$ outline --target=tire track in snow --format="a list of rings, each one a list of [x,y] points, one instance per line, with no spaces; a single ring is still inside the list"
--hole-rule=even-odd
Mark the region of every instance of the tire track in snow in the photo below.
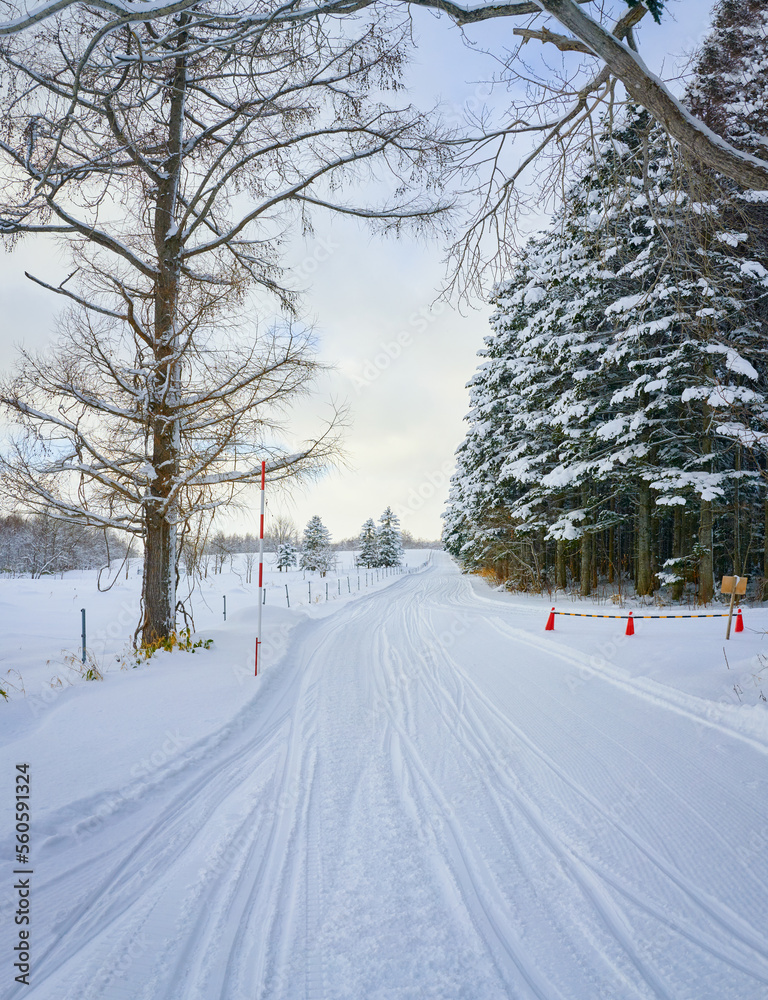
[[[608,666],[595,667],[590,661],[590,657],[553,639],[536,636],[512,625],[496,616],[484,619],[499,633],[509,639],[523,643],[541,653],[554,656],[569,664],[656,706],[661,707],[729,737],[743,742],[761,754],[768,755],[768,743],[731,726],[723,718],[718,706],[692,695],[666,688],[653,682],[640,682],[620,675],[619,671]],[[465,587],[457,588],[455,604],[465,609],[476,609],[479,603],[490,605],[501,614],[505,609],[504,605],[486,598],[472,590],[467,580],[461,580]]]
[[[482,757],[473,752],[469,741],[455,741],[466,760],[458,763],[464,768],[468,762],[485,789],[483,799],[475,798],[472,803],[472,822],[482,815],[486,829],[486,838],[490,834],[494,846],[489,855],[489,843],[481,850],[476,843],[465,849],[464,858],[470,872],[474,871],[473,879],[477,884],[483,879],[504,897],[503,908],[497,911],[504,914],[503,933],[511,938],[515,937],[516,909],[520,902],[519,896],[527,887],[519,884],[510,892],[508,884],[510,870],[526,867],[522,858],[514,849],[517,838],[515,829],[511,828],[506,811],[493,786],[487,783]],[[437,697],[426,687],[425,692],[436,714],[442,717],[445,731],[453,734],[454,738],[463,734],[464,691],[459,675],[441,675],[441,686]],[[434,643],[425,644],[419,649],[418,634],[414,619],[404,630],[415,649],[407,650],[434,674],[435,660],[432,649],[440,647]],[[569,947],[565,940],[572,928],[564,927],[554,911],[550,911],[547,922],[550,928],[545,933],[558,939],[559,946]],[[590,994],[596,993],[599,986],[594,969],[588,969],[582,957],[574,948],[570,947],[574,963],[581,966]],[[618,970],[610,969],[611,973],[619,980],[622,988],[636,994]],[[442,693],[453,687],[454,704],[448,707]],[[410,734],[412,755],[419,757],[414,741],[421,735],[417,732]],[[419,758],[418,771],[426,770],[424,762]],[[438,807],[441,812],[446,808],[442,801]],[[424,807],[423,814],[428,815],[431,809]],[[548,988],[553,993],[557,988],[551,984]],[[448,803],[449,815],[455,814]],[[528,967],[536,960],[528,958]],[[399,661],[399,654],[392,652]]]
[[[393,773],[401,788],[406,807],[413,823],[421,830],[423,838],[433,847],[432,858],[440,874],[442,883],[452,909],[465,910],[505,983],[518,979],[518,987],[526,988],[526,995],[541,1000],[565,1000],[564,996],[537,968],[526,956],[526,952],[509,919],[509,903],[500,891],[493,876],[472,848],[452,815],[452,809],[429,775],[403,725],[402,719],[389,711],[390,750]],[[443,817],[448,836],[448,857],[443,856],[444,845],[439,845],[423,817],[436,811]],[[387,664],[387,652],[391,660],[391,650],[383,650],[382,661]]]
[[[494,873],[488,859],[461,837],[453,819],[449,818],[448,823],[459,853],[460,867],[465,874],[458,882],[471,910],[473,897],[490,899],[499,913],[507,912],[503,923],[491,922],[491,930],[501,941],[516,967],[522,971],[534,996],[554,997],[560,995],[554,984],[543,980],[540,972],[537,978],[528,978],[533,962],[520,958],[525,952],[515,934],[511,900],[496,886]],[[630,943],[622,918],[585,884],[583,873],[573,871],[572,858],[560,845],[545,825],[531,822],[531,817],[522,803],[516,800],[515,804],[532,828],[538,843],[549,847],[556,860],[574,877],[615,940],[619,941],[651,993],[634,994],[672,999],[670,994],[652,968],[642,961]],[[487,801],[494,804],[497,819],[492,819],[487,808],[480,807],[496,837],[497,843],[502,844],[505,836],[511,840],[519,838],[519,829],[507,820],[505,806],[498,793],[500,783],[498,768],[494,773],[494,781],[489,781],[486,766],[492,757],[490,742],[483,739],[460,717],[441,704],[441,693],[445,689],[441,686],[430,695],[433,706],[442,717],[447,729],[459,734],[464,749],[471,748],[474,752],[470,755],[476,768],[476,777],[485,785]],[[452,816],[450,806],[438,792],[412,740],[398,727],[397,732],[408,751],[406,756],[413,774],[418,775],[440,812]],[[426,643],[418,653],[424,663],[434,663],[431,644]],[[556,919],[550,919],[553,932],[565,936],[566,930]],[[628,988],[635,992],[619,968],[610,970]],[[413,631],[409,637],[413,643],[416,637]],[[599,985],[593,981],[592,985],[595,990]]]
[[[322,818],[319,803],[315,803],[314,823],[310,823],[306,851],[307,856],[305,888],[306,894],[305,945],[306,964],[305,973],[305,992],[306,1000],[324,1000],[326,994],[325,989],[324,954],[320,937],[322,918],[323,879],[322,860],[319,843],[322,839]]]
[[[70,989],[71,996],[80,1000],[88,988],[87,981],[108,965],[113,929],[119,926],[119,937],[141,935],[174,880],[186,887],[196,880],[198,866],[214,852],[234,855],[226,868],[231,872],[238,859],[253,866],[265,821],[262,795],[269,785],[300,785],[290,766],[290,754],[281,749],[283,734],[300,704],[293,693],[293,701],[286,700],[286,690],[278,690],[271,707],[277,709],[265,734],[226,726],[227,733],[200,741],[203,748],[210,747],[213,763],[203,757],[204,767],[168,801],[161,802],[162,812],[152,819],[116,865],[108,851],[101,856],[108,863],[73,908],[62,903],[62,929],[54,928],[54,938],[36,962],[35,992],[46,993],[48,983],[67,970],[84,950],[92,952],[87,962],[89,973]],[[198,837],[215,827],[215,819],[229,799],[241,800],[252,772],[269,768],[272,759],[285,755],[282,773],[266,774],[252,795],[253,804],[243,820],[225,833],[219,848],[197,845]],[[41,883],[37,892],[61,896],[84,879],[93,861],[79,862],[47,886]],[[286,811],[277,791],[273,797],[277,801],[275,823],[283,830]],[[104,834],[112,822],[119,824],[127,818],[122,811],[99,828],[98,835]],[[211,893],[226,893],[227,881],[215,879]],[[146,956],[138,956],[131,966],[146,973]],[[150,811],[154,800],[150,796],[136,815]],[[181,874],[187,855],[191,855],[191,874]],[[252,832],[238,844],[238,831],[247,828]],[[338,627],[330,623],[328,630],[331,636]],[[53,987],[56,1000],[64,996]],[[185,928],[181,926],[178,936],[183,939]],[[189,923],[194,925],[194,914],[189,914]],[[263,715],[255,704],[257,719]],[[164,955],[160,966],[169,965]],[[290,682],[283,685],[291,695]],[[179,772],[183,777],[192,765]]]
[[[156,785],[135,808],[117,809],[103,825],[114,846],[86,864],[61,849],[67,871],[41,885],[41,902],[50,900],[77,923],[48,944],[46,974],[26,994],[37,1000],[214,1000],[326,1000],[349,995],[484,1000],[504,994],[517,1000],[571,1000],[574,996],[615,1000],[678,1000],[699,985],[697,996],[750,1000],[766,993],[765,950],[751,925],[682,872],[625,815],[614,816],[597,781],[580,780],[601,762],[618,767],[618,745],[607,730],[591,729],[589,748],[570,747],[540,725],[546,711],[576,726],[577,714],[564,703],[543,704],[547,691],[533,683],[519,694],[519,711],[512,714],[487,680],[500,674],[475,671],[466,655],[442,642],[439,622],[455,608],[470,610],[487,644],[477,655],[502,656],[516,637],[495,626],[494,616],[465,603],[467,582],[438,568],[407,578],[295,631],[287,652],[292,666],[263,679],[256,695],[230,725],[192,748],[186,765],[158,772]],[[123,949],[143,934],[153,943],[101,991],[100,969],[113,969]],[[621,850],[608,861],[574,825],[598,821]],[[673,760],[657,771],[646,765],[645,779],[674,792]],[[703,963],[684,987],[675,979],[674,951],[684,950],[683,975],[697,957]],[[672,945],[641,940],[654,927],[669,933]],[[636,775],[643,762],[632,747],[620,758]],[[661,883],[674,887],[684,906],[657,892]],[[66,900],[76,882],[90,877],[85,891]],[[520,767],[510,768],[510,745]]]
[[[739,965],[739,958],[721,951],[718,940],[712,937],[696,941],[696,933],[690,929],[680,932],[724,960],[736,963],[740,969],[768,984],[768,950],[764,936],[749,925],[730,909],[701,890],[688,879],[683,877],[653,848],[636,835],[630,826],[604,808],[600,801],[582,785],[572,780],[565,770],[527,736],[520,727],[513,724],[482,692],[454,660],[453,667],[464,674],[465,683],[473,689],[474,701],[483,704],[484,709],[504,728],[535,755],[566,785],[571,789],[622,836],[628,840],[667,879],[678,887],[705,914],[724,932],[746,947],[745,957],[759,955],[760,963],[750,968]],[[657,919],[667,921],[661,910],[633,893],[613,879],[612,884],[635,903],[647,910]],[[580,861],[588,866],[598,876],[607,880],[610,874],[602,867],[590,863],[586,857],[579,857]],[[509,784],[506,775],[497,765],[497,775],[502,782]],[[720,839],[719,831],[709,823],[713,834]],[[485,740],[483,746],[490,748],[491,740]],[[613,741],[607,734],[606,739]]]
[[[676,787],[670,779],[678,777],[673,753],[664,758],[665,774],[658,769],[652,768],[647,760],[631,749],[623,731],[621,742],[612,736],[604,726],[595,728],[601,742],[608,741],[612,743],[616,751],[631,756],[638,769],[646,771],[653,785],[665,788],[674,796],[680,796],[679,780]],[[526,682],[535,689],[537,701],[554,702],[559,710],[584,725],[589,721],[580,716],[572,703],[563,700],[558,691],[538,683],[534,672],[526,676]],[[719,821],[715,822],[688,800],[685,805],[696,817],[698,822],[709,831],[710,836],[721,843],[724,850],[731,848],[732,844],[721,831]],[[535,649],[572,666],[582,664],[581,660],[575,661],[569,651],[565,650],[556,642],[551,650],[547,641],[542,648],[539,638],[529,637]],[[507,623],[479,613],[479,624],[496,631],[512,641],[518,641],[518,630],[511,630]],[[476,596],[464,580],[460,580],[461,588],[457,587],[454,600],[463,607],[477,612]],[[710,783],[719,782],[719,788],[726,797],[731,793],[731,785],[727,782],[721,782],[717,775],[710,773],[709,777]],[[765,818],[761,811],[747,800],[744,807],[752,811],[754,820],[758,824],[764,822]],[[590,670],[590,676],[598,682],[604,678],[604,671],[595,668]],[[637,685],[630,682],[626,684],[626,693],[631,695],[638,692]],[[743,734],[726,727],[727,734],[741,740]],[[485,604],[491,604],[497,611],[505,606],[478,597]],[[624,720],[625,727],[633,727],[634,723],[630,713]],[[495,706],[486,698],[486,706],[491,712],[495,712]],[[458,598],[467,596],[471,599],[463,603]],[[469,680],[467,672],[462,668],[463,675]],[[527,642],[525,633],[520,641]],[[696,715],[695,721],[701,721],[701,717]],[[641,706],[645,700],[641,694]],[[671,746],[670,751],[680,749]],[[718,733],[724,731],[717,726]],[[503,717],[497,712],[497,719]],[[757,749],[764,749],[761,743]],[[765,885],[768,892],[768,880]]]
[[[54,938],[38,959],[36,981],[41,985],[86,948],[100,938],[136,904],[151,906],[167,868],[176,865],[183,854],[192,847],[199,830],[205,828],[230,794],[239,787],[247,770],[245,763],[234,766],[225,783],[226,764],[211,769],[190,788],[185,788],[159,816],[150,820],[146,829],[138,837],[127,835],[136,844],[115,864],[112,857],[117,851],[104,852],[102,857],[107,864],[93,877],[93,862],[79,863],[56,880],[54,899],[64,897],[85,882],[86,889],[77,894],[78,901],[73,907],[62,900],[58,905],[62,907],[60,920],[53,928]],[[96,832],[99,837],[108,835],[112,824],[108,822]],[[230,766],[243,755],[240,747],[227,762]],[[149,804],[137,813],[137,818],[152,810]],[[46,894],[46,886],[41,884],[40,892]],[[279,736],[279,729],[273,733],[273,740]]]
[[[681,745],[666,744],[665,752],[656,754],[656,766],[652,768],[649,761],[633,750],[627,737],[632,730],[637,737],[642,735],[634,718],[635,713],[640,717],[640,713],[626,712],[620,740],[610,734],[604,725],[596,728],[602,742],[611,741],[617,753],[632,756],[636,772],[642,768],[649,776],[653,787],[666,789],[673,800],[680,801],[695,817],[699,826],[707,830],[710,839],[719,842],[724,853],[733,853],[733,830],[728,837],[722,830],[722,815],[710,816],[702,808],[697,807],[691,794],[680,799],[681,789],[679,775]],[[543,648],[539,637],[530,637],[530,642],[502,620],[481,616],[482,623],[514,641],[522,641],[570,666],[582,664],[582,659],[576,659],[557,642],[551,651],[545,641]],[[579,715],[572,704],[563,700],[558,690],[548,689],[531,673],[526,679],[530,687],[536,687],[539,701],[547,700],[556,704],[559,710],[573,719],[578,719],[583,727],[588,721]],[[707,787],[708,793],[719,792],[722,799],[733,799],[733,775],[731,771],[721,777],[710,766]],[[754,826],[766,829],[766,816],[759,800],[742,796],[738,804],[742,813],[749,813]],[[750,869],[750,880],[745,890],[752,892],[753,901],[758,907],[768,889],[768,872],[761,882],[760,873]],[[749,739],[733,728],[716,724],[708,730],[724,734],[763,754],[766,746]],[[591,678],[599,683],[602,678],[613,684],[615,679],[605,676],[604,670],[595,668],[589,671]],[[471,598],[467,606],[476,606],[475,595],[463,579],[462,596]],[[630,696],[639,692],[637,684],[622,681],[621,688]],[[647,714],[648,699],[640,688],[638,710]],[[734,862],[749,871],[748,857],[737,854]],[[702,723],[702,715],[683,715],[687,722]],[[667,704],[667,699],[654,696],[649,704]],[[491,604],[497,609],[501,606],[482,598],[484,604]],[[659,740],[663,730],[657,726]],[[490,701],[486,699],[488,707],[493,710]],[[695,827],[701,840],[699,827]],[[705,713],[708,704],[703,702]]]
[[[479,704],[504,729],[537,756],[566,784],[593,808],[619,833],[626,838],[715,925],[715,930],[727,933],[732,947],[724,947],[721,939],[692,926],[679,916],[677,924],[672,923],[661,908],[617,880],[603,866],[592,863],[569,847],[565,849],[555,841],[549,845],[556,851],[567,850],[567,857],[579,867],[579,877],[594,899],[596,890],[602,895],[601,883],[609,883],[639,907],[701,948],[764,984],[768,985],[768,952],[763,935],[730,909],[701,890],[664,861],[657,851],[641,841],[626,824],[619,821],[603,809],[599,801],[584,788],[572,781],[560,767],[518,727],[513,724],[489,699],[461,666],[444,649],[443,657],[473,693],[465,702],[471,706]],[[478,753],[494,766],[495,782],[513,795],[533,822],[543,840],[550,840],[547,825],[529,798],[521,795],[521,787],[511,784],[504,764],[494,752],[494,745],[472,706],[467,716],[474,716],[474,724],[467,727],[465,733],[468,740],[476,740]],[[427,644],[427,649],[437,644],[436,633],[433,626],[433,642]],[[598,906],[605,914],[609,910],[597,899]],[[439,697],[446,688],[443,682],[437,689]],[[496,624],[491,619],[486,624]]]
[[[694,927],[678,915],[673,922],[663,908],[617,879],[604,865],[597,864],[571,844],[566,845],[553,832],[539,810],[535,808],[530,796],[522,794],[518,785],[512,783],[502,769],[494,764],[494,784],[505,791],[523,810],[536,833],[575,874],[577,879],[616,937],[626,946],[625,923],[616,906],[603,889],[606,884],[654,918],[710,954],[768,986],[768,957],[763,936],[726,907],[705,894],[688,880],[683,878],[652,849],[638,838],[627,824],[615,820],[593,796],[565,777],[560,769],[552,767],[571,788],[583,797],[620,834],[632,843],[668,880],[679,888],[698,909],[731,938],[739,950],[724,948],[722,940]],[[548,758],[516,727],[511,728],[543,761]],[[658,991],[658,984],[645,968],[640,969],[647,981]],[[481,740],[477,751],[484,753],[491,744]],[[468,727],[463,735],[472,740],[472,727]]]

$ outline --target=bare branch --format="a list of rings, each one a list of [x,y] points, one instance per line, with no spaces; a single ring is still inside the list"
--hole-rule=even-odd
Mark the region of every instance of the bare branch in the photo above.
[[[544,43],[549,43],[553,44],[561,51],[576,51],[592,55],[594,54],[590,48],[584,43],[570,37],[561,35],[553,32],[546,28],[538,30],[529,28],[514,28],[513,34],[524,39],[524,41],[535,39]]]
[[[63,283],[58,286],[53,286],[25,271],[25,275],[28,279],[44,288],[57,294],[62,295],[72,300],[87,309],[118,320],[127,320],[126,315],[100,306],[87,300],[83,297],[78,295],[63,287]]]

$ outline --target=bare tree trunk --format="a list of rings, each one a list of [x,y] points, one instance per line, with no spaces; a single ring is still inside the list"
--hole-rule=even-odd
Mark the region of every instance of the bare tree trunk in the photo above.
[[[590,565],[591,545],[591,535],[586,533],[582,534],[580,542],[581,561],[580,578],[580,595],[584,597],[591,595],[591,569]]]
[[[609,584],[613,584],[615,579],[615,560],[616,556],[615,547],[615,542],[616,526],[612,523],[608,530],[608,552],[607,556],[608,562],[607,571]],[[615,500],[611,498],[610,505],[611,512],[615,511]]]
[[[711,501],[702,499],[700,505],[699,540],[700,554],[698,571],[699,579],[699,603],[708,603],[712,600],[714,589],[713,566],[713,514]],[[703,431],[701,442],[701,450],[702,456],[711,454],[712,446],[709,427],[711,410],[705,402],[702,411],[702,419]],[[712,378],[712,368],[708,365],[705,370],[708,376]]]
[[[683,508],[678,504],[674,509],[672,548],[672,554],[674,559],[680,559],[684,554],[684,519]],[[684,585],[684,580],[680,580],[673,585],[672,594],[674,600],[679,600],[682,596]],[[677,564],[676,569],[680,573],[683,568]]]
[[[674,511],[672,550],[673,558],[679,558],[683,556],[683,513],[680,505],[676,505]]]
[[[699,562],[699,603],[708,603],[712,600],[714,588],[713,571],[713,525],[712,502],[707,500],[702,500],[700,508],[699,543],[701,552]]]
[[[650,487],[645,480],[641,480],[638,489],[637,520],[637,567],[636,590],[638,595],[645,596],[653,594],[653,580],[650,549],[651,541]]]
[[[579,576],[580,586],[580,594],[582,597],[591,595],[591,584],[592,580],[591,567],[592,535],[586,532],[587,524],[586,513],[590,500],[588,487],[586,483],[581,485],[581,505],[585,512],[585,517],[582,523],[583,531],[580,541],[580,572]]]
[[[592,585],[592,590],[597,590],[599,578],[599,564],[598,566],[599,544],[600,536],[596,533],[592,535],[591,552],[591,563]]]
[[[564,539],[558,539],[556,547],[556,586],[560,589],[565,590],[567,586],[566,561],[565,556],[565,548],[566,544]]]
[[[184,111],[187,84],[185,55],[181,54],[176,59],[168,122],[168,155],[155,203],[154,237],[159,261],[159,272],[154,288],[155,308],[154,349],[155,357],[154,394],[149,406],[154,410],[152,422],[154,476],[145,515],[145,547],[142,642],[148,644],[172,634],[176,626],[176,576],[177,562],[175,489],[180,469],[180,438],[178,421],[179,361],[177,318],[180,272],[178,255],[179,244],[174,225],[180,177]],[[183,52],[188,39],[183,31],[178,37],[177,46]]]
[[[764,547],[763,570],[763,591],[762,600],[768,599],[768,500],[764,500]]]

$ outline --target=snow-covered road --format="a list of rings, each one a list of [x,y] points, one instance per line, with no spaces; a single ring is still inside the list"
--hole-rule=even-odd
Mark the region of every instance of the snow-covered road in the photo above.
[[[311,1000],[412,998],[550,1000],[763,1000],[768,994],[768,745],[735,726],[703,700],[637,681],[573,648],[564,632],[526,632],[517,620],[525,612],[483,596],[442,556],[430,568],[294,629],[286,655],[232,722],[170,757],[134,797],[123,792],[102,821],[78,828],[95,804],[76,799],[46,819],[45,861],[37,878],[33,985],[10,988],[3,996],[53,1000]]]

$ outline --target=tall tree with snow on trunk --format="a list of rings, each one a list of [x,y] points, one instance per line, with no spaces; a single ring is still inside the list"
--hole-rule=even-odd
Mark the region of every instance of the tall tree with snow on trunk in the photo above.
[[[402,192],[440,160],[438,139],[411,108],[377,105],[366,95],[398,78],[402,32],[374,20],[346,36],[327,18],[305,24],[264,15],[260,5],[181,5],[166,13],[70,8],[28,32],[7,35],[0,45],[2,96],[0,234],[13,242],[27,234],[48,234],[65,242],[71,259],[70,274],[58,285],[34,276],[73,307],[60,343],[44,359],[24,355],[18,375],[4,384],[0,396],[22,432],[4,463],[6,491],[35,511],[133,533],[145,543],[141,638],[149,643],[175,630],[178,536],[258,479],[263,458],[271,480],[310,471],[332,458],[336,450],[335,418],[314,440],[289,452],[279,446],[279,427],[293,396],[305,390],[317,368],[306,331],[258,329],[254,320],[269,294],[290,312],[297,301],[279,266],[282,235],[293,220],[310,227],[309,211],[319,208],[359,215],[384,226],[422,221],[444,207],[436,198],[405,195],[377,207],[344,199],[367,168],[388,173]]]

